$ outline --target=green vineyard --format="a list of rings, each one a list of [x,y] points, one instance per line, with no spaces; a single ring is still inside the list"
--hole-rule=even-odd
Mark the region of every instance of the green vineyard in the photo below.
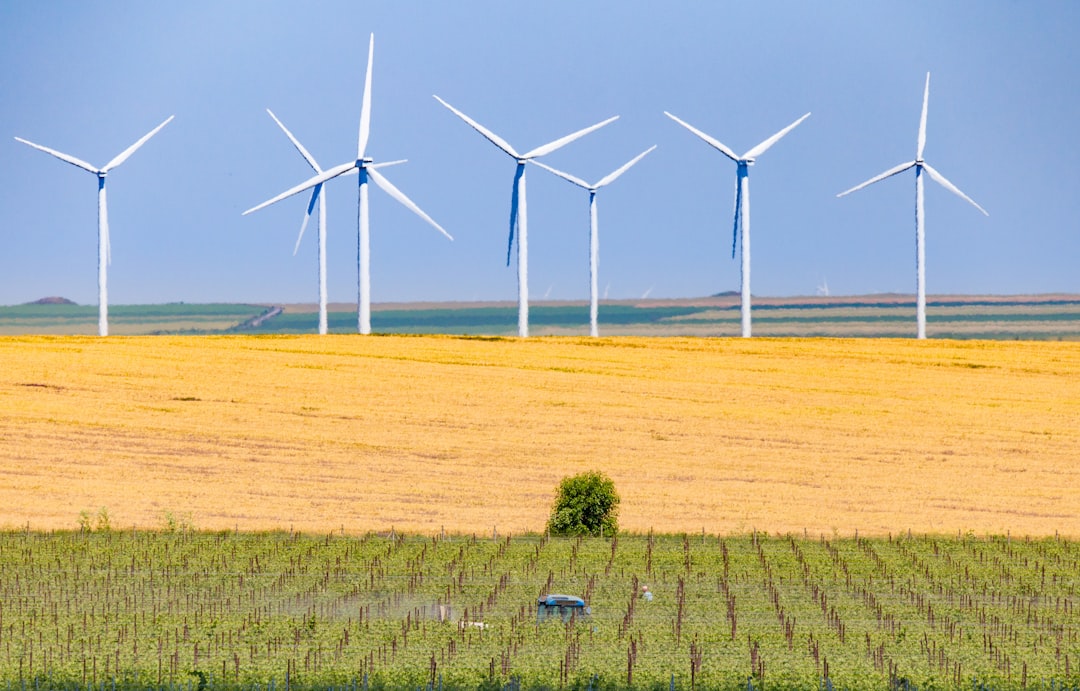
[[[1063,539],[905,535],[871,539],[812,536],[619,535],[615,538],[561,539],[535,535],[446,536],[196,532],[173,520],[164,531],[7,532],[0,535],[0,689],[379,689],[737,689],[784,690],[1076,689],[1080,684],[1079,544]],[[537,620],[537,598],[550,592],[581,596],[591,608],[589,615]]]

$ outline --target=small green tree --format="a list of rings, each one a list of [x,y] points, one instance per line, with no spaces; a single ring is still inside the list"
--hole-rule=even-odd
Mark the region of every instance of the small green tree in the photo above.
[[[617,517],[619,498],[612,480],[603,473],[596,471],[589,471],[578,475],[565,477],[560,483],[547,527],[550,534],[574,536],[591,535],[595,536],[604,535],[612,536],[618,531]]]

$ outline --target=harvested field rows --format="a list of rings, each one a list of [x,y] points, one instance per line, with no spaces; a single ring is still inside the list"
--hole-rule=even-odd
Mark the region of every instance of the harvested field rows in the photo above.
[[[76,528],[80,511],[108,510],[113,527],[160,527],[166,513],[186,517],[198,528],[388,531],[511,533],[542,530],[556,483],[566,474],[596,468],[611,474],[623,499],[620,525],[625,529],[733,533],[757,530],[822,534],[948,533],[1080,536],[1080,348],[1076,344],[888,340],[680,339],[475,339],[444,337],[33,337],[0,339],[0,527]]]

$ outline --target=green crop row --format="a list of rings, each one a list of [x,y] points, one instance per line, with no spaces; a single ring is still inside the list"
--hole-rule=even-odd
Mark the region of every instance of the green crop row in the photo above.
[[[132,531],[0,533],[0,688],[296,689],[301,688],[519,688],[840,689],[1053,689],[1080,687],[1080,545],[1067,540],[921,536],[838,539],[785,536],[621,535],[614,539],[558,539],[541,536],[365,536]],[[592,610],[588,617],[537,623],[536,599],[551,592],[583,596]]]

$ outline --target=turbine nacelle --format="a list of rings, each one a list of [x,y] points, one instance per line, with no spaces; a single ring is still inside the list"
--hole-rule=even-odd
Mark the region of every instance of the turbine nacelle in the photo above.
[[[364,157],[356,159],[355,164],[357,168],[363,168],[373,163],[373,158],[369,157]]]

